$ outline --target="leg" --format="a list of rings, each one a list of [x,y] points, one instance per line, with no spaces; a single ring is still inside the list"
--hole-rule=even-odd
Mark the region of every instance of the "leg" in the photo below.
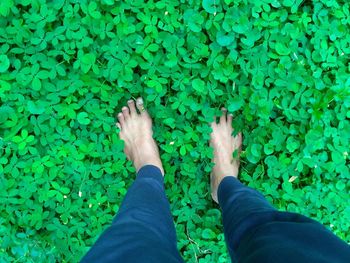
[[[350,246],[340,239],[318,222],[296,213],[280,212],[273,208],[260,193],[242,184],[234,177],[227,176],[221,181],[218,191],[218,197],[220,205],[222,209],[225,235],[231,257],[241,262],[251,263],[252,262],[274,262],[293,263],[291,262],[306,263],[349,262],[350,256]]]
[[[176,246],[176,233],[168,201],[165,194],[163,180],[163,168],[159,156],[158,149],[152,137],[152,127],[151,120],[147,112],[143,110],[142,102],[138,104],[141,114],[136,113],[134,102],[130,100],[129,104],[130,110],[123,108],[123,114],[117,116],[120,122],[118,125],[121,129],[120,136],[125,142],[125,151],[129,159],[133,161],[137,171],[137,177],[135,181],[128,191],[118,213],[113,221],[112,225],[106,230],[83,259],[81,262],[183,262]]]
[[[260,193],[240,183],[238,179],[239,159],[232,159],[232,152],[236,149],[240,149],[242,141],[241,133],[235,137],[231,137],[232,129],[232,115],[227,116],[225,108],[219,124],[212,122],[212,129],[211,144],[214,149],[214,160],[215,164],[211,178],[212,192],[213,199],[220,204],[222,209],[224,230],[229,252],[233,262],[243,262],[247,263],[260,262],[281,262],[285,263],[292,262],[304,263],[309,262],[349,262],[350,256],[350,247],[319,223],[304,216],[298,214],[278,211],[270,205]]]

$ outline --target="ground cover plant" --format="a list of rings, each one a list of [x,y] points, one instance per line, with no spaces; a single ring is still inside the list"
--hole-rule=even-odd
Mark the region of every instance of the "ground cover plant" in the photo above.
[[[235,116],[235,126],[244,136],[240,178],[246,184],[259,190],[279,209],[302,213],[319,221],[345,241],[350,242],[350,184],[349,180],[350,106],[350,14],[348,1],[332,0],[205,0],[201,1],[81,0],[7,0],[0,2],[0,262],[77,262],[110,223],[135,175],[135,170],[122,152],[123,142],[119,140],[115,124],[115,115],[129,98],[143,96],[155,124],[155,136],[159,144],[166,174],[165,182],[178,236],[178,247],[187,262],[229,262],[223,234],[219,207],[211,200],[209,182],[212,152],[208,144],[210,129],[208,124],[223,105]]]

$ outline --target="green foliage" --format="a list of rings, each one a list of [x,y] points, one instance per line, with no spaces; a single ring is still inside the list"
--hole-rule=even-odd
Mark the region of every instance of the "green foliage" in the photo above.
[[[186,262],[228,262],[228,257],[223,234],[219,207],[211,200],[209,182],[212,152],[208,144],[211,130],[208,124],[224,105],[234,114],[236,130],[242,131],[244,140],[241,164],[241,181],[261,191],[279,209],[302,213],[320,221],[346,242],[350,242],[349,153],[350,131],[349,2],[340,0],[271,0],[175,1],[55,0],[8,0],[0,2],[0,202],[0,262],[77,262],[110,223],[134,177],[135,170],[125,157],[115,126],[115,115],[130,97],[143,96],[155,124],[154,133],[159,143],[166,174],[165,182],[178,235],[178,246]]]

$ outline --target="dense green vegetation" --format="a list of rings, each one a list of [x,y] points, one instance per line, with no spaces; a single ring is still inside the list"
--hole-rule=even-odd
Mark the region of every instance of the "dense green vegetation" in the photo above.
[[[223,234],[219,207],[211,200],[209,182],[212,153],[208,143],[211,130],[208,124],[223,105],[235,116],[234,126],[244,134],[240,179],[246,184],[261,191],[279,209],[302,213],[321,222],[346,242],[350,242],[350,172],[349,168],[350,116],[350,14],[348,1],[332,0],[205,0],[201,1],[81,0],[8,0],[0,2],[0,203],[0,262],[77,262],[110,223],[135,175],[134,169],[123,153],[123,142],[119,140],[115,123],[115,115],[129,98],[143,96],[155,124],[155,136],[159,144],[166,174],[166,187],[178,235],[178,247],[187,262],[229,262]]]

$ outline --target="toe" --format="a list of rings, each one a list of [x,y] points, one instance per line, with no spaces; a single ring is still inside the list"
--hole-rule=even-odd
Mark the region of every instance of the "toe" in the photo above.
[[[119,123],[121,126],[122,128],[124,126],[125,122],[124,116],[123,113],[119,113],[117,116]]]
[[[140,97],[139,97],[136,102],[137,109],[139,110],[141,115],[143,115],[147,114],[146,110],[145,109],[143,99]]]
[[[128,104],[130,111],[130,115],[132,116],[136,114],[137,114],[137,113],[134,100],[130,100],[129,99]]]
[[[233,113],[232,115],[231,113],[227,115],[227,121],[228,125],[232,126]]]
[[[122,108],[123,116],[124,114],[124,119],[126,120],[130,117],[129,108],[125,106]]]
[[[227,109],[223,107],[221,110],[222,112],[222,116],[220,118],[220,124],[225,124],[226,123],[226,119]]]

